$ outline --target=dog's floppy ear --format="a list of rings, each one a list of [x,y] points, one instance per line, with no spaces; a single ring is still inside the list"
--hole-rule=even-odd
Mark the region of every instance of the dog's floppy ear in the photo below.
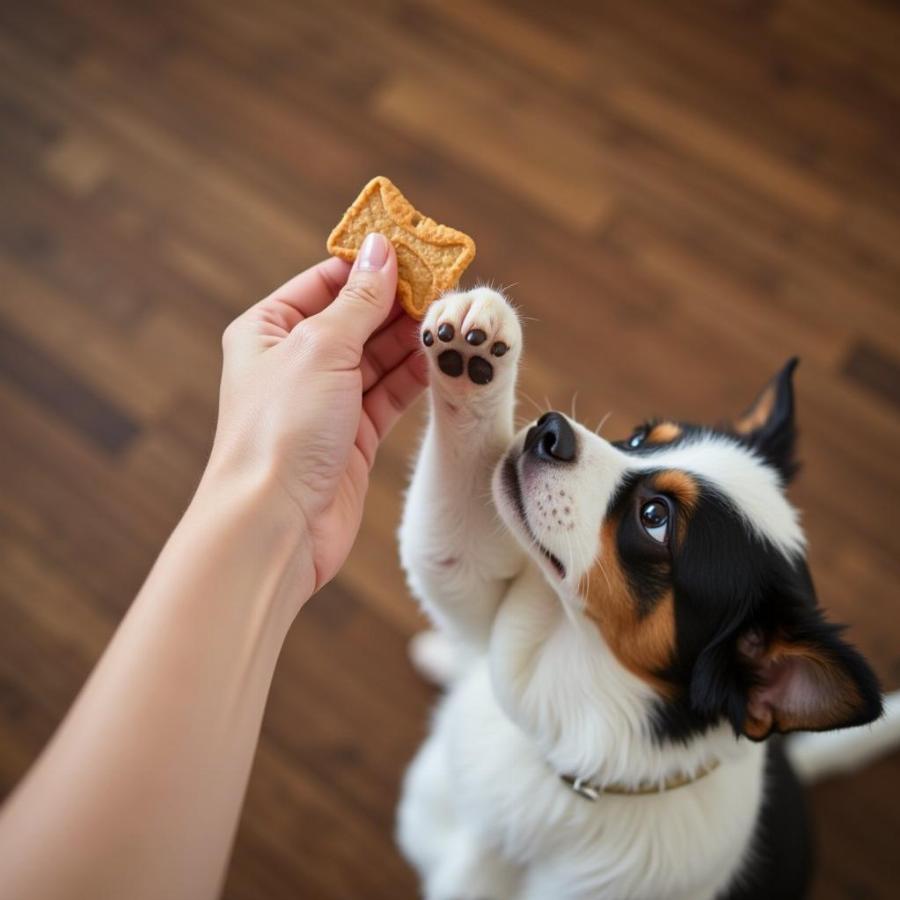
[[[843,728],[865,724],[879,717],[882,711],[880,689],[875,676],[858,651],[839,637],[840,628],[824,621],[819,613],[801,627],[767,633],[756,627],[741,635],[737,642],[737,651],[741,665],[747,672],[746,704],[740,731],[754,740],[762,740],[774,732],[784,733],[799,730],[819,731]]]
[[[711,721],[725,715],[737,733],[761,741],[773,733],[831,730],[865,724],[881,716],[881,691],[877,678],[859,652],[841,637],[842,628],[827,621],[818,606],[808,570],[804,562],[795,562],[776,573],[763,599],[744,619],[733,621],[700,653],[691,677],[690,699],[693,709]]]
[[[793,373],[799,361],[798,357],[792,357],[762,391],[754,402],[733,424],[733,431],[777,469],[786,483],[791,480],[798,468],[794,458],[795,439]]]

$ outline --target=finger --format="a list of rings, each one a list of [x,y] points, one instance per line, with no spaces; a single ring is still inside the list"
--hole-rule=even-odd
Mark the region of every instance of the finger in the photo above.
[[[387,238],[376,232],[367,235],[345,284],[334,301],[320,313],[319,318],[361,353],[364,343],[386,319],[393,305],[397,283],[397,262],[394,250]]]
[[[346,282],[351,268],[349,263],[335,257],[331,257],[322,261],[293,277],[254,306],[254,311],[289,332],[303,319],[318,313],[332,302]]]
[[[426,361],[423,354],[415,350],[363,395],[363,413],[357,441],[371,468],[377,447],[400,417],[425,388],[428,378]]]
[[[372,338],[366,343],[360,363],[363,391],[367,391],[387,373],[404,360],[407,355],[418,347],[418,323],[402,313],[386,326],[374,334]]]

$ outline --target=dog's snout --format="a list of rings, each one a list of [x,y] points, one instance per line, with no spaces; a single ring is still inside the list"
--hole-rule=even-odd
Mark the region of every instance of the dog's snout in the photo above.
[[[573,429],[564,415],[555,411],[543,414],[527,433],[523,451],[545,461],[562,462],[566,463],[574,461],[576,453],[576,437]]]

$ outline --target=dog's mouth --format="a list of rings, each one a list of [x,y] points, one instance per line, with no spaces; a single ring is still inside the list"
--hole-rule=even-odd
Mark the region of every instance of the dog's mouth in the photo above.
[[[528,519],[515,460],[510,454],[504,461],[502,475],[504,484],[518,516],[527,535],[540,552],[550,563],[561,579],[565,578],[566,572],[565,568],[561,561],[538,541],[532,530]]]

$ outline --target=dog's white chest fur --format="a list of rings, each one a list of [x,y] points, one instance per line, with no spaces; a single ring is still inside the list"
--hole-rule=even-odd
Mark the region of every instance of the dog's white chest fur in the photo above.
[[[426,897],[564,898],[713,898],[732,878],[747,856],[760,798],[763,756],[761,747],[724,735],[721,740],[728,764],[690,786],[657,795],[602,796],[594,803],[579,796],[560,781],[557,773],[587,754],[587,747],[611,748],[610,772],[630,769],[627,758],[615,759],[623,740],[622,710],[600,717],[581,707],[602,702],[584,681],[597,675],[582,668],[597,648],[579,647],[579,634],[558,611],[557,629],[547,630],[554,597],[541,583],[542,577],[533,567],[519,578],[501,602],[489,650],[452,687],[436,715],[432,733],[408,773],[399,817],[401,846],[423,875]],[[643,742],[634,742],[632,766],[656,765]],[[528,633],[549,635],[549,651],[536,650]]]

